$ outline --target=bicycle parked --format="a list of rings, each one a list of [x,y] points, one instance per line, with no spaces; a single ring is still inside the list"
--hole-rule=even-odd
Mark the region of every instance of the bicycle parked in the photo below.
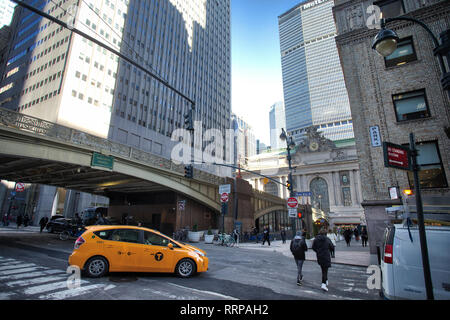
[[[218,234],[217,240],[215,242],[216,245],[220,245],[230,247],[234,246],[236,243],[236,242],[233,236],[229,234]]]

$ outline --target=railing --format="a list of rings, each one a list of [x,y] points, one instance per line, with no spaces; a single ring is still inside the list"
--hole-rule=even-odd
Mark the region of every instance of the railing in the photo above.
[[[66,143],[70,143],[75,145],[89,147],[99,151],[122,157],[131,160],[144,162],[146,165],[151,166],[157,169],[164,169],[177,173],[184,174],[184,164],[176,164],[170,160],[148,152],[102,138],[71,128],[41,119],[20,113],[4,108],[0,108],[0,125],[3,126],[33,133],[42,136]],[[216,185],[219,185],[222,178],[197,169],[195,179]]]

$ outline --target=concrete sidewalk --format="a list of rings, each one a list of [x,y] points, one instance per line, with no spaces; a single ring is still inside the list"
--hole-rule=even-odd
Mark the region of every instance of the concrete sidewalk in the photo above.
[[[336,243],[335,254],[335,258],[332,258],[332,263],[367,267],[372,264],[374,264],[376,257],[373,257],[370,253],[369,247],[362,247],[361,241],[357,242],[353,239],[349,248],[343,240]],[[269,247],[266,241],[264,247],[261,242],[257,244],[254,242],[239,243],[239,248],[257,250],[263,250],[275,252],[279,252],[288,257],[292,257],[292,254],[290,250],[290,246],[291,240],[287,240],[284,245],[279,239],[275,241],[272,241]],[[317,261],[316,254],[310,247],[306,253],[306,260],[313,261]]]

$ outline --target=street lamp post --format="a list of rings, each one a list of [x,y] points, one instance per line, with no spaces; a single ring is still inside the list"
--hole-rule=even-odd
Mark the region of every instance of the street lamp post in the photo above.
[[[286,141],[287,149],[287,153],[288,153],[287,157],[289,169],[288,180],[288,186],[289,194],[290,198],[295,196],[293,188],[292,164],[291,149],[295,148],[295,143],[293,140],[292,136],[288,138],[288,137],[284,129],[285,128],[282,128],[282,132],[280,136],[280,139]],[[295,235],[296,231],[296,218],[291,218],[292,229],[293,231],[293,235]]]
[[[444,56],[447,61],[447,64],[450,65],[450,29],[440,33],[441,43],[426,24],[419,20],[408,17],[395,17],[393,18],[381,19],[381,25],[382,29],[374,39],[372,48],[378,52],[381,56],[386,57],[390,55],[396,50],[399,39],[398,35],[392,30],[386,28],[386,24],[392,21],[407,21],[415,23],[424,28],[431,37],[434,44],[434,54],[438,59],[442,74],[441,82],[443,89],[447,92],[450,98],[450,75],[444,62]],[[414,176],[414,182],[419,234],[421,248],[422,260],[427,299],[432,300],[434,299],[428,252],[425,227],[424,223],[423,206],[420,189],[419,170],[419,166],[417,160],[418,153],[415,144],[414,134],[410,132],[410,145],[412,168]],[[449,136],[449,127],[443,129]]]

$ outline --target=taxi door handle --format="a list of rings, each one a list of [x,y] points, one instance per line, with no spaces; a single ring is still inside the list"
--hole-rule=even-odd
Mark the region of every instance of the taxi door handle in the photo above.
[[[127,252],[127,255],[130,256],[133,254],[136,254],[133,252]]]

